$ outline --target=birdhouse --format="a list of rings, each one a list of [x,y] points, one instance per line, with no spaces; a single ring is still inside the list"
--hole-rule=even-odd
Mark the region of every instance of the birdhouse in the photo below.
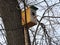
[[[31,27],[37,24],[36,12],[37,9],[39,9],[34,6],[29,6],[31,7],[27,7],[26,10],[26,15],[27,23],[28,27]],[[25,26],[26,25],[25,22],[25,11],[23,11],[25,10],[21,11],[22,15],[22,25]]]

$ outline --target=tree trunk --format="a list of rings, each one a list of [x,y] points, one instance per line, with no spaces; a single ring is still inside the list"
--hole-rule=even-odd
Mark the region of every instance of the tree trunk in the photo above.
[[[24,32],[22,27],[21,29],[21,15],[18,13],[20,13],[19,10],[17,10],[16,6],[17,8],[17,0],[0,0],[0,13],[3,20],[3,21],[5,28],[7,36],[7,39],[8,45],[24,45]]]

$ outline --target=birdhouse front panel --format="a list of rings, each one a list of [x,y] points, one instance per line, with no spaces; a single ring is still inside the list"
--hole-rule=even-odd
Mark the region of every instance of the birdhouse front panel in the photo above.
[[[28,23],[31,21],[30,12],[30,8],[27,8],[26,10],[26,14],[27,18],[26,16],[27,20],[27,24]],[[22,11],[22,25],[25,25],[25,11]]]

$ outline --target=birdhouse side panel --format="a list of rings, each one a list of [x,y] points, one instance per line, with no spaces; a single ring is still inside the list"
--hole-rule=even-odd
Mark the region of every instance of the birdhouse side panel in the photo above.
[[[35,23],[36,25],[37,23],[37,17],[32,15],[31,16],[31,22]]]
[[[31,9],[31,13],[30,18],[31,16],[31,22],[35,23],[36,25],[37,23],[37,19],[36,14],[36,10]]]

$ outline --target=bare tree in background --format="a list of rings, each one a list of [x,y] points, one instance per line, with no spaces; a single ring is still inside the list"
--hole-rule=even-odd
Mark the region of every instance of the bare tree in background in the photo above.
[[[27,5],[34,5],[38,7],[40,9],[36,12],[39,13],[37,16],[39,16],[36,18],[38,18],[37,22],[39,23],[35,26],[29,29],[31,38],[32,39],[31,42],[32,45],[60,45],[60,32],[59,34],[60,26],[60,1],[58,0],[44,0],[40,1],[36,0],[32,0],[34,1]],[[34,2],[35,2],[35,3],[34,4]],[[39,11],[40,12],[38,12],[38,11]]]

